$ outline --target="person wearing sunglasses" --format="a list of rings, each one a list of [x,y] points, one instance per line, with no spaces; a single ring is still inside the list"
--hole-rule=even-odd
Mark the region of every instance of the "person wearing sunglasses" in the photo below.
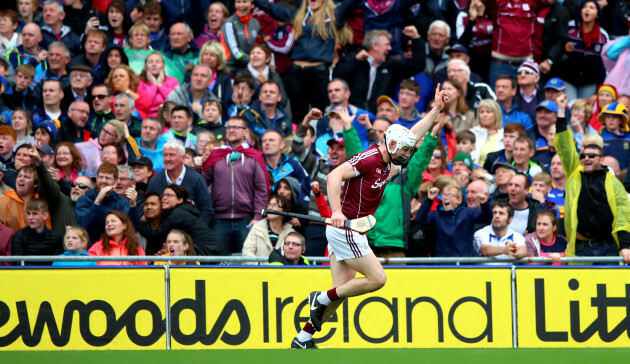
[[[578,154],[572,135],[568,132],[565,109],[568,101],[568,95],[564,94],[557,98],[558,107],[557,133],[554,139],[555,144],[567,177],[565,200],[565,226],[569,243],[566,252],[566,256],[616,256],[621,255],[626,263],[630,263],[630,203],[623,185],[614,175],[601,166],[604,153],[603,148],[593,144],[586,144],[582,146],[582,152]]]
[[[87,123],[89,129],[93,135],[99,135],[100,130],[107,121],[116,118],[110,106],[112,102],[112,98],[113,92],[110,86],[103,84],[98,84],[93,87],[91,91],[93,111]]]

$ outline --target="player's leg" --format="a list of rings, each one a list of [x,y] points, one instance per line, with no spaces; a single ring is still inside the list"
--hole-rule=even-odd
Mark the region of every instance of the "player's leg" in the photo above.
[[[333,289],[343,285],[347,282],[354,278],[355,278],[357,271],[350,267],[343,261],[337,261],[334,254],[330,256],[331,273],[333,280]],[[342,304],[345,298],[341,298],[330,302],[327,306],[322,318],[322,322],[326,322],[334,313],[338,307]]]
[[[337,261],[333,252],[330,256],[331,273],[333,280],[333,287],[336,287],[345,283],[356,276],[356,271],[344,264],[344,261]],[[291,347],[296,349],[305,348],[317,348],[312,340],[312,337],[316,330],[310,319],[304,326],[292,343]],[[343,299],[337,299],[339,300],[331,301],[328,306],[323,306],[324,312],[318,322],[318,326],[321,330],[321,323],[327,321],[332,315],[343,301]],[[312,297],[309,294],[309,300],[313,299],[317,299],[317,294]],[[324,294],[328,293],[324,291],[325,292],[315,292],[313,293]]]
[[[338,297],[342,298],[346,298],[360,295],[376,291],[383,287],[385,285],[387,278],[384,270],[378,259],[372,252],[359,258],[345,260],[344,263],[350,268],[364,275],[364,277],[355,277],[344,284],[337,287],[336,292]]]

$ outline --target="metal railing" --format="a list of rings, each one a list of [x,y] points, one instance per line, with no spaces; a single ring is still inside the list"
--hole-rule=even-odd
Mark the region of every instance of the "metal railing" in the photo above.
[[[0,262],[18,262],[23,266],[28,262],[79,262],[102,261],[123,261],[172,262],[197,262],[211,264],[223,264],[236,265],[244,263],[268,263],[268,257],[235,256],[125,256],[9,256],[0,256]],[[504,263],[508,265],[520,265],[528,263],[548,264],[552,263],[551,259],[546,257],[531,257],[520,259],[479,257],[417,257],[413,258],[379,258],[380,262],[384,264],[433,265],[469,265],[493,263]],[[611,265],[624,265],[623,257],[561,257],[561,263],[605,263]],[[329,262],[329,257],[305,257],[313,264],[319,264]]]

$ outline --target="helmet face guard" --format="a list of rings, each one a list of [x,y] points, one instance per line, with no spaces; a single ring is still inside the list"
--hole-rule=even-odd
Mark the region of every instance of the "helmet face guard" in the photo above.
[[[407,163],[414,151],[416,143],[415,135],[408,129],[401,125],[395,124],[389,127],[386,131],[384,140],[386,144],[386,147],[392,163],[396,165],[402,165]],[[405,147],[409,147],[409,151],[404,155],[397,154]],[[390,141],[395,141],[396,145],[393,149],[390,145]]]

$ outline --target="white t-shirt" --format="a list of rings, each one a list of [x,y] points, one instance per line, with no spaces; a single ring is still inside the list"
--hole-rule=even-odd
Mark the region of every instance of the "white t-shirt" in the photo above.
[[[512,222],[509,224],[508,228],[522,235],[525,235],[527,229],[529,213],[529,207],[521,210],[514,210],[514,216]]]
[[[474,246],[477,252],[481,255],[480,250],[481,246],[485,244],[497,247],[504,247],[509,240],[515,243],[517,247],[525,246],[525,239],[523,235],[513,230],[509,226],[505,235],[500,238],[496,236],[491,224],[489,225],[475,232],[474,237]],[[502,254],[495,257],[497,258],[510,258],[508,255]],[[504,263],[486,263],[489,264],[506,264]]]

